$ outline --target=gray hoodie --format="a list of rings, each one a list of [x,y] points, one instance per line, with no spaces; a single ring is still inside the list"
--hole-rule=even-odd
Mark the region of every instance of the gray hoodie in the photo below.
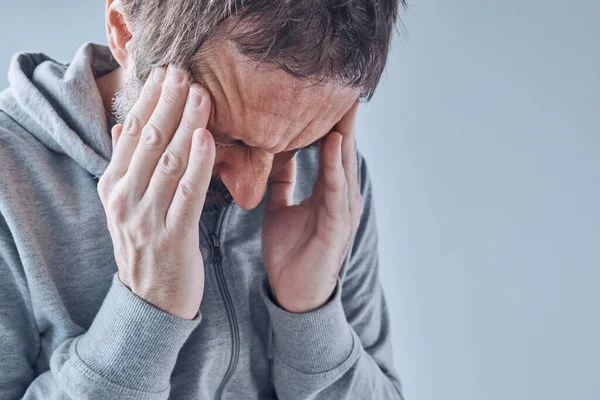
[[[20,53],[13,57],[9,71],[10,87],[0,94],[0,399],[91,399],[95,400],[188,399],[402,399],[400,382],[393,366],[389,317],[378,276],[377,236],[372,191],[364,160],[359,156],[359,183],[365,202],[365,211],[340,275],[334,297],[320,309],[302,314],[288,313],[273,303],[261,258],[261,233],[263,204],[248,212],[233,204],[211,221],[203,215],[199,231],[206,276],[205,292],[198,316],[193,320],[181,319],[162,311],[135,295],[119,281],[110,237],[96,187],[111,157],[111,119],[104,109],[95,79],[118,67],[107,47],[85,42],[70,63],[60,63],[43,54]],[[298,201],[310,195],[318,166],[317,149],[298,152],[298,181],[295,196]]]

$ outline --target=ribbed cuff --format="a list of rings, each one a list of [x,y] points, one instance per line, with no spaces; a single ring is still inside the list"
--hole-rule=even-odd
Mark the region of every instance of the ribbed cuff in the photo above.
[[[345,316],[341,301],[341,289],[339,279],[334,294],[328,303],[316,310],[305,313],[289,313],[274,303],[269,284],[266,279],[260,291],[267,307],[274,334],[274,353],[287,365],[303,373],[310,374],[327,372],[341,365],[351,355],[354,345],[354,336]]]
[[[198,325],[201,319],[199,312],[192,321],[183,319],[172,315],[153,306],[136,295],[119,280],[116,273],[109,291],[89,330],[81,336],[76,344],[76,350],[79,357],[86,366],[104,378],[116,384],[132,389],[145,392],[160,392],[169,387],[170,377],[175,365],[179,351],[191,333]]]

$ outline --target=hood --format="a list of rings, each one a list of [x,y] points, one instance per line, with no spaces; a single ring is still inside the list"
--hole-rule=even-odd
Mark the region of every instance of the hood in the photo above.
[[[95,79],[112,71],[119,66],[107,46],[87,42],[78,49],[71,63],[60,63],[42,53],[18,53],[13,56],[8,71],[9,88],[0,93],[0,109],[36,139],[53,151],[67,155],[83,168],[98,178],[108,166],[112,150],[110,132],[114,122],[104,107]]]

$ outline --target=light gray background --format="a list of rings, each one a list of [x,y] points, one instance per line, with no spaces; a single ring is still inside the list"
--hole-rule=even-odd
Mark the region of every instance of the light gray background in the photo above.
[[[532,1],[431,0],[414,2],[406,17],[407,38],[395,42],[388,68],[375,97],[359,114],[359,144],[369,163],[376,191],[381,243],[382,275],[393,319],[396,362],[403,378],[407,400],[600,400],[600,160],[600,44],[600,1],[594,0],[567,2],[554,0]],[[104,43],[104,2],[22,0],[3,5],[0,17],[0,62],[2,69],[0,88],[7,85],[5,72],[12,53],[23,50],[44,52],[63,62],[71,59],[76,49],[86,40]]]

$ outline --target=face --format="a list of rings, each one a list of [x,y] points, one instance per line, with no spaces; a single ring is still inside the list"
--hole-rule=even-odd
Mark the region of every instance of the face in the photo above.
[[[237,52],[234,46],[226,42],[210,46],[218,51],[202,51],[202,56],[198,55],[191,75],[208,89],[212,97],[212,109],[208,127],[214,138],[217,146],[213,177],[206,203],[215,207],[232,199],[243,209],[252,209],[259,204],[265,192],[269,176],[274,175],[291,159],[298,150],[311,145],[325,136],[351,107],[360,95],[359,89],[349,88],[330,83],[310,86],[306,81],[299,81],[283,71],[264,66],[258,66]],[[121,115],[139,96],[141,85],[126,81],[125,87],[117,97],[115,105]]]

